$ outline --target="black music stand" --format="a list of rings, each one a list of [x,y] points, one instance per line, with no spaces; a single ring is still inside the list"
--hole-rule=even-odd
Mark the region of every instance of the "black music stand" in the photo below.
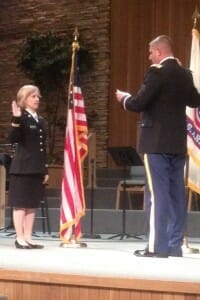
[[[129,234],[126,233],[126,205],[127,201],[126,184],[126,168],[132,166],[139,166],[143,165],[143,163],[135,148],[128,146],[126,147],[110,147],[109,146],[108,151],[113,159],[117,166],[123,167],[123,196],[122,217],[122,232],[121,234],[117,234],[109,238],[110,239],[117,238],[115,237],[120,237],[121,240],[125,237],[129,238],[132,237],[139,239],[141,239],[139,237]]]
[[[94,231],[94,225],[93,227],[94,221],[94,167],[93,169],[94,163],[94,159],[91,159],[91,166],[92,164],[91,171],[91,180],[90,197],[90,233],[86,233],[81,237],[88,239],[101,239],[101,236],[99,234],[95,234]]]

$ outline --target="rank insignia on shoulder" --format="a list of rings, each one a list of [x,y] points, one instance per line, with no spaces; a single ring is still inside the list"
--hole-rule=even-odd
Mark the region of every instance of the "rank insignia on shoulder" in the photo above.
[[[161,68],[164,67],[160,64],[153,64],[149,67]]]

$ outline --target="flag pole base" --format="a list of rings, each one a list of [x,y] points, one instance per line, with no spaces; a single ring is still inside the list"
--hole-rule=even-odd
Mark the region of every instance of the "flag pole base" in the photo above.
[[[87,244],[82,242],[79,242],[75,240],[71,240],[67,243],[62,242],[60,245],[60,247],[65,248],[87,248]]]
[[[199,253],[200,251],[198,248],[191,248],[188,243],[188,239],[185,235],[183,242],[182,248],[182,252],[185,254],[192,254]]]
[[[183,244],[182,249],[183,253],[186,254],[196,254],[200,252],[200,250],[197,248],[192,248],[187,245],[188,246],[184,245]]]

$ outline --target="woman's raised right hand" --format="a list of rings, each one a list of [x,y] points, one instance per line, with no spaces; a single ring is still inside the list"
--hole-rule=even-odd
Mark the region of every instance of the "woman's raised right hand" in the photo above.
[[[20,117],[22,115],[21,108],[17,105],[16,101],[13,101],[12,104],[12,113],[14,117]]]

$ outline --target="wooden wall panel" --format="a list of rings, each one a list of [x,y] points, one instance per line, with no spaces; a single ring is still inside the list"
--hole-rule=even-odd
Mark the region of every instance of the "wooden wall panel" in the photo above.
[[[144,300],[200,300],[200,287],[199,282],[181,282],[141,279],[100,277],[66,274],[42,273],[0,269],[0,296],[7,296],[9,300],[60,300]]]
[[[80,297],[80,299],[85,300],[89,300],[89,297],[88,288],[84,287],[80,287],[79,291]]]
[[[47,283],[49,284],[40,283],[36,284],[29,282],[30,283],[22,282],[9,282],[5,281],[7,282],[0,283],[0,296],[7,296],[9,300],[63,300],[199,300],[200,297],[196,294],[192,295],[174,293],[170,292],[166,293],[159,292],[155,292],[139,290],[139,291],[132,289],[127,290],[121,289],[108,288],[98,287],[91,288],[88,286],[83,287],[59,284],[55,284]]]
[[[163,296],[162,293],[155,293],[154,296],[154,300],[163,300]]]
[[[149,64],[148,57],[148,44],[151,39],[161,34],[166,34],[171,36],[174,44],[174,54],[180,59],[184,66],[188,66],[190,53],[191,41],[191,31],[193,24],[192,15],[196,5],[200,8],[200,0],[122,0],[111,0],[111,81],[109,107],[109,138],[108,142],[109,146],[136,145],[137,135],[137,123],[140,119],[139,114],[127,112],[124,112],[116,101],[114,93],[117,88],[128,91],[135,94],[142,82],[145,71]]]

